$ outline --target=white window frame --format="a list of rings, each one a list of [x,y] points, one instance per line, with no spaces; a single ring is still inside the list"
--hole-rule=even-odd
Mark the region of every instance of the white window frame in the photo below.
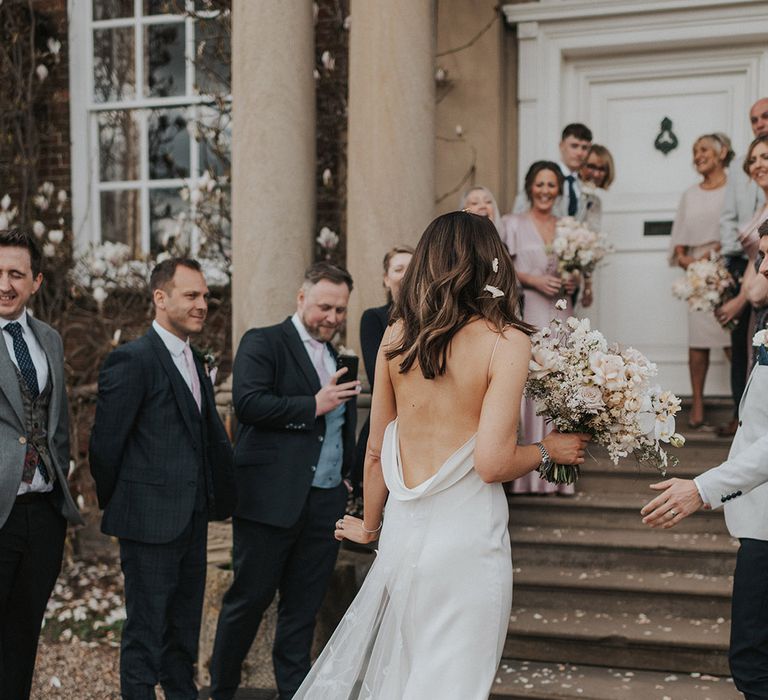
[[[107,191],[138,191],[139,197],[141,251],[145,254],[149,253],[151,238],[150,205],[150,190],[181,189],[188,181],[200,176],[200,150],[203,146],[190,136],[189,178],[150,179],[149,171],[147,118],[150,109],[161,108],[188,107],[191,111],[214,104],[213,96],[194,93],[195,19],[187,15],[182,21],[179,15],[143,15],[143,0],[134,0],[134,13],[132,17],[103,20],[92,20],[92,0],[69,0],[69,57],[73,234],[76,250],[81,251],[91,243],[101,243],[101,193]],[[130,26],[135,32],[135,96],[130,100],[103,102],[94,101],[93,68],[93,32],[97,29],[111,29]],[[185,23],[185,95],[146,99],[140,96],[144,83],[144,28],[152,25]],[[98,115],[101,111],[125,111],[144,110],[139,123],[139,179],[131,181],[100,181]],[[186,0],[188,8],[194,8],[194,0]]]

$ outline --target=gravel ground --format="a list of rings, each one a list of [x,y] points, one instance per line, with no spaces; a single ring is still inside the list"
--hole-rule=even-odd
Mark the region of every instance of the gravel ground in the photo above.
[[[51,642],[42,638],[39,647],[31,699],[36,700],[120,700],[118,663],[119,657],[119,649],[111,646],[81,642]]]

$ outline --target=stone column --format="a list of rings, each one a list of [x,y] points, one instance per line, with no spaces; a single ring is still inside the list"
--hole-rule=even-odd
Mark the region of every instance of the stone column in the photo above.
[[[414,244],[433,216],[435,205],[435,107],[434,84],[435,28],[434,0],[351,0],[351,19],[349,93],[347,263],[356,284],[350,306],[347,337],[348,344],[359,349],[359,321],[363,309],[384,304],[381,262],[386,251],[395,244]]]
[[[236,348],[242,335],[249,327],[277,323],[295,310],[295,299],[305,267],[311,262],[315,223],[315,128],[314,35],[312,3],[304,0],[234,0],[232,21],[233,109],[232,162],[233,184],[233,337]]]

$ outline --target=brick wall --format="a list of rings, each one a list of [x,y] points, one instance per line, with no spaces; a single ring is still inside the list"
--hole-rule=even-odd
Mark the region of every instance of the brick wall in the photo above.
[[[70,118],[69,108],[68,39],[67,0],[34,0],[35,11],[44,17],[61,43],[60,61],[49,73],[48,99],[45,108],[46,124],[42,129],[40,155],[39,182],[52,181],[56,187],[71,192]]]

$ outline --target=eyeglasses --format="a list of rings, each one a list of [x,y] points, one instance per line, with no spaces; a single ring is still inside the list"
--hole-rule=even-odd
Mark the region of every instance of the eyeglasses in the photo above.
[[[586,163],[585,166],[588,169],[597,172],[604,173],[608,173],[608,166],[601,166],[589,163]]]

